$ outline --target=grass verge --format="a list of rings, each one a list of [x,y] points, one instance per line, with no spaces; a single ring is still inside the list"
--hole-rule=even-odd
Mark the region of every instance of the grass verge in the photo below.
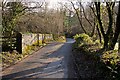
[[[79,78],[82,79],[103,80],[120,80],[120,56],[119,56],[117,51],[116,50],[104,51],[101,49],[101,45],[102,46],[99,42],[98,44],[98,40],[94,42],[91,40],[93,39],[88,36],[89,35],[84,34],[80,34],[76,36],[75,35],[75,39],[76,41],[73,46],[73,54],[75,58],[76,63],[78,67]]]

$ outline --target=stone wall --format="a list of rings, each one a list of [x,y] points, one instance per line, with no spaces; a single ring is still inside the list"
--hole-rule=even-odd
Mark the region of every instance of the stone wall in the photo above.
[[[22,34],[22,51],[26,46],[31,45],[35,42],[37,41],[37,34],[30,33],[26,34]],[[53,40],[53,35],[51,34],[39,34],[39,40],[43,40],[45,37],[45,39],[49,39]]]

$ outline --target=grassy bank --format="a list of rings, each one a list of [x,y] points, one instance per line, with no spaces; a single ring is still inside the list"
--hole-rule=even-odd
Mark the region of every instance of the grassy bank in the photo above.
[[[73,50],[73,54],[75,57],[75,59],[79,69],[78,68],[79,72],[78,70],[79,73],[83,73],[84,76],[81,76],[83,74],[80,74],[80,76],[81,78],[85,78],[99,80],[120,80],[120,66],[119,61],[120,63],[120,58],[118,54],[118,51],[114,50],[106,51],[104,51],[101,49],[103,45],[99,43],[99,40],[95,40],[87,35],[85,34],[81,34],[74,36],[74,37],[76,41],[73,47],[74,48]]]

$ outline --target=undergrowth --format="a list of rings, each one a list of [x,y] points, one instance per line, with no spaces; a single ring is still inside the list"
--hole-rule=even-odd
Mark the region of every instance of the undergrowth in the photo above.
[[[1,63],[2,61],[2,67],[3,69],[8,67],[18,62],[18,61],[22,61],[21,60],[29,55],[30,55],[41,48],[41,47],[47,45],[45,43],[43,44],[42,45],[40,41],[38,46],[37,42],[35,42],[31,45],[29,45],[25,46],[21,54],[19,53],[15,50],[14,50],[10,52],[11,51],[6,52],[2,52],[0,55],[1,60],[0,61]]]
[[[98,40],[93,41],[92,37],[90,37],[86,34],[78,34],[74,36],[74,38],[76,41],[73,46],[74,50],[77,53],[85,54],[87,56],[91,58],[91,60],[93,60],[97,63],[96,65],[98,64],[99,69],[100,69],[103,76],[105,80],[120,80],[120,56],[118,55],[118,51],[114,50],[105,51],[100,48],[104,45],[102,45],[98,42],[100,41]]]

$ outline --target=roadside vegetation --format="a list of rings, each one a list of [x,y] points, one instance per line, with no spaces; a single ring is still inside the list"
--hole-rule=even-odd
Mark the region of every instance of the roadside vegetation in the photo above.
[[[34,53],[38,50],[46,45],[46,43],[40,44],[42,43],[39,43],[39,46],[37,42],[36,42],[31,45],[26,46],[23,51],[22,54],[18,53],[16,50],[14,50],[10,52],[11,51],[6,52],[2,52],[0,55],[0,56],[2,59],[1,58],[2,62],[2,66],[3,70],[8,67],[15,64],[28,56],[32,55]],[[40,42],[42,41],[38,41]]]
[[[2,35],[0,38],[0,45],[2,42],[2,47],[4,51],[0,54],[3,60],[3,66],[7,66],[15,63],[30,54],[37,50],[51,41],[52,40],[46,39],[44,38],[47,36],[43,34],[52,34],[53,36],[53,41],[64,42],[66,41],[66,37],[70,37],[75,39],[76,41],[73,46],[73,54],[75,57],[76,62],[79,76],[79,78],[85,78],[89,79],[90,78],[104,80],[119,80],[120,78],[120,25],[120,1],[107,2],[106,0],[103,0],[103,2],[89,2],[85,3],[80,0],[75,1],[69,0],[64,3],[60,2],[58,8],[49,8],[49,3],[43,0],[42,1],[28,2],[20,0],[19,2],[10,2],[5,0],[1,2],[2,12]],[[30,33],[37,34],[37,42],[33,43],[32,44],[25,47],[25,51],[21,53],[18,53],[17,49],[12,49],[14,44],[15,47],[22,39],[21,34],[21,33]],[[14,43],[13,39],[14,39],[16,34],[20,34],[16,39],[18,42]],[[42,38],[40,42],[39,38],[39,34],[42,34]],[[30,6],[30,4],[33,5],[34,3],[34,6]],[[20,48],[21,50],[21,45]]]
[[[82,33],[84,34],[78,34],[74,36],[74,38],[76,41],[73,46],[74,50],[73,48],[73,54],[75,58],[78,70],[79,76],[79,78],[86,79],[93,79],[102,80],[100,79],[105,80],[119,80],[120,78],[120,56],[118,54],[118,50],[108,50],[106,51],[102,50],[103,44],[100,43],[99,40],[95,40],[93,37],[89,37],[89,35]]]

